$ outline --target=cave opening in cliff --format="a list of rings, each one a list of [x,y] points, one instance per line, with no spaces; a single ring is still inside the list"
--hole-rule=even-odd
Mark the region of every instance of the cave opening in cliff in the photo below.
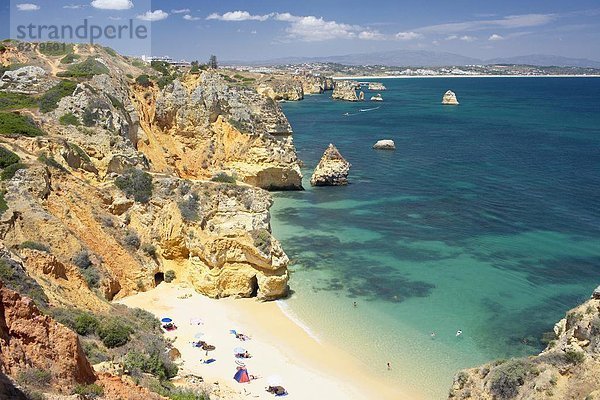
[[[159,272],[155,274],[154,277],[155,286],[157,286],[162,282],[164,281],[164,274],[163,272]]]
[[[258,295],[258,291],[259,287],[257,277],[255,276],[253,276],[250,281],[250,285],[252,290],[251,293],[251,297],[255,297]]]

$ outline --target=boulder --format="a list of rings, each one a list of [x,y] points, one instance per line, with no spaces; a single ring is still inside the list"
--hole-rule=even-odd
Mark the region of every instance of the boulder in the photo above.
[[[394,141],[392,140],[386,139],[388,140],[380,140],[376,142],[373,146],[373,149],[390,150],[394,150],[396,149]]]
[[[382,83],[378,82],[370,82],[368,86],[368,89],[372,91],[385,91],[386,89],[386,88]]]
[[[456,97],[456,94],[450,90],[448,90],[444,95],[442,100],[442,104],[445,105],[458,105],[459,103]]]
[[[600,286],[599,286],[593,291],[592,298],[595,299],[600,299]]]
[[[313,174],[310,181],[311,185],[316,186],[331,186],[348,185],[348,176],[351,165],[340,153],[336,147],[332,144],[329,144]]]
[[[42,93],[49,89],[55,82],[49,78],[45,70],[36,66],[26,66],[12,71],[5,71],[0,81],[0,90],[8,92],[27,94],[37,94]]]

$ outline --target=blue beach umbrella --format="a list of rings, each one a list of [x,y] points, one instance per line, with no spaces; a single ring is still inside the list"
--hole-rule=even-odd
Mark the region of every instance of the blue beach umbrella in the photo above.
[[[194,338],[198,339],[203,337],[204,335],[204,333],[200,332],[196,333],[196,335],[195,333]]]
[[[234,351],[234,354],[243,354],[247,351],[245,349],[240,347],[236,347],[233,351]]]
[[[164,323],[168,323],[172,322],[172,319],[167,317],[164,318],[160,320],[162,321],[160,322]]]

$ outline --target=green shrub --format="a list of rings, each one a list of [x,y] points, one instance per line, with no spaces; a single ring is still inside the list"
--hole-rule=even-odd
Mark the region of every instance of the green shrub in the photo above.
[[[6,113],[0,112],[0,135],[15,135],[31,137],[41,136],[43,133],[38,127],[31,117],[15,113]]]
[[[50,253],[51,251],[50,247],[44,244],[38,242],[30,241],[24,241],[19,247],[19,248],[24,249],[29,249],[41,251],[45,252]]]
[[[79,384],[73,389],[72,394],[80,395],[87,399],[94,399],[103,396],[104,392],[103,388],[97,384],[91,383],[93,384],[83,385]]]
[[[80,335],[84,336],[95,333],[99,325],[99,321],[92,315],[88,313],[81,313],[75,320],[75,325],[74,330]]]
[[[0,92],[0,110],[15,109],[29,108],[33,108],[37,107],[37,101],[33,96],[19,93],[14,93]]]
[[[190,194],[192,195],[185,196],[183,200],[179,201],[177,204],[180,212],[182,216],[185,221],[195,221],[198,219],[199,203],[199,198],[197,194]]]
[[[6,51],[7,49],[8,48],[4,45],[0,44],[0,53],[2,53]]]
[[[584,353],[580,351],[571,350],[567,350],[565,353],[565,359],[568,363],[576,365],[581,364],[585,359],[585,353]]]
[[[135,168],[131,168],[115,179],[115,185],[129,198],[134,198],[135,201],[142,203],[147,203],[151,197],[153,188],[152,176],[146,172]]]
[[[80,58],[80,56],[76,54],[72,53],[70,53],[68,54],[60,60],[60,63],[63,64],[71,64],[73,63]]]
[[[0,146],[0,168],[5,168],[20,161],[20,157],[16,154],[13,152],[2,146]]]
[[[90,158],[84,150],[76,144],[74,143],[68,143],[69,148],[76,153],[79,158],[88,163],[92,163]]]
[[[38,48],[41,53],[48,56],[58,56],[65,55],[73,51],[73,45],[64,43],[56,42],[42,42],[44,43],[39,43]]]
[[[170,73],[170,66],[171,65],[166,62],[162,61],[152,61],[150,65],[155,70],[159,72],[164,76],[169,75]]]
[[[136,232],[132,231],[129,231],[125,236],[123,240],[124,242],[127,246],[137,250],[140,246],[141,245],[141,241],[139,237]]]
[[[116,51],[109,47],[104,47],[104,49],[110,56],[115,57],[118,55]]]
[[[171,76],[162,76],[157,80],[157,84],[161,90],[162,89],[163,89],[174,81],[174,78]]]
[[[27,165],[22,163],[17,163],[9,166],[3,169],[0,173],[0,180],[5,181],[12,179],[18,170],[25,169],[27,168]]]
[[[497,367],[492,373],[493,374],[490,381],[490,392],[499,400],[514,398],[519,392],[520,387],[524,384],[527,377],[536,374],[536,370],[531,362],[527,360],[515,359],[516,360],[511,360]]]
[[[92,289],[96,289],[100,287],[101,276],[97,269],[95,268],[87,268],[89,269],[81,270],[80,273],[81,273],[83,278],[86,282],[89,288]]]
[[[95,75],[106,74],[110,74],[110,70],[101,62],[90,56],[87,59],[80,63],[69,66],[67,71],[57,74],[57,76],[65,77],[84,78],[90,78]]]
[[[271,235],[269,231],[265,229],[261,229],[253,231],[253,235],[254,243],[255,247],[256,247],[264,253],[267,254],[271,251]]]
[[[78,83],[68,80],[61,80],[59,83],[44,93],[40,99],[40,112],[46,113],[55,110],[58,106],[58,102],[63,98],[72,95],[76,88]]]
[[[233,176],[231,176],[224,172],[219,172],[211,178],[211,181],[216,182],[234,184],[236,183],[236,178]]]
[[[87,250],[82,250],[75,254],[75,255],[72,260],[75,265],[81,269],[85,269],[91,266],[92,266],[92,261],[90,260],[89,253]]]
[[[133,75],[129,73],[127,73],[126,76],[127,78],[132,79],[133,79]]]
[[[0,259],[0,278],[5,286],[19,293],[32,299],[40,309],[45,310],[48,304],[48,299],[44,292],[38,283],[26,273],[24,269],[10,260],[6,259]]]
[[[113,318],[102,321],[97,327],[96,331],[102,342],[109,349],[125,345],[130,339],[132,331],[130,327]]]
[[[48,371],[43,369],[37,368],[29,368],[20,372],[17,377],[17,382],[22,385],[37,387],[39,388],[48,386],[51,382],[52,378],[52,374]]]
[[[173,270],[169,270],[167,271],[166,271],[164,276],[165,282],[169,283],[176,279],[176,275],[174,271]]]
[[[75,126],[80,126],[81,124],[78,118],[72,113],[67,113],[59,118],[59,121],[61,125],[65,125],[66,126],[70,125]]]
[[[8,211],[8,205],[4,197],[4,193],[5,194],[3,191],[0,191],[0,214],[3,214],[7,209]]]
[[[136,370],[154,375],[162,381],[169,379],[177,375],[178,367],[168,360],[167,356],[163,353],[156,349],[149,354],[145,354],[137,351],[130,351],[125,358],[124,365],[127,370],[132,371],[136,371]]]
[[[148,75],[144,74],[139,76],[135,79],[136,84],[146,88],[152,86],[152,82],[150,80]]]
[[[148,243],[144,243],[141,248],[142,251],[147,255],[152,258],[156,257],[156,247],[152,244]]]
[[[556,335],[554,331],[550,331],[548,332],[544,332],[542,335],[541,342],[544,344],[548,344],[551,342],[556,340]]]
[[[43,153],[38,156],[38,161],[39,161],[48,166],[62,171],[66,171],[66,169],[57,161],[52,157],[48,157],[45,153]]]
[[[83,340],[82,346],[85,354],[91,364],[95,364],[106,361],[110,360],[109,351],[105,347],[98,343],[94,341],[90,340]]]
[[[139,68],[143,68],[147,65],[143,60],[137,59],[133,59],[131,63],[132,65],[133,66]]]

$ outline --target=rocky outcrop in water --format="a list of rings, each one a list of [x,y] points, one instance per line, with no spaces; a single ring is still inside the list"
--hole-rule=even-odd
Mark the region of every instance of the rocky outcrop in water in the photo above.
[[[395,150],[396,148],[394,141],[392,140],[386,139],[388,140],[380,140],[376,142],[373,146],[373,149],[390,150]]]
[[[354,102],[359,101],[359,97],[357,96],[356,89],[356,82],[350,81],[336,81],[332,96],[333,99],[348,101]]]
[[[458,105],[459,103],[455,94],[455,93],[450,90],[448,90],[444,95],[442,100],[442,104],[445,105]]]
[[[385,91],[386,89],[386,88],[382,83],[378,82],[370,82],[368,85],[368,89],[371,91]]]
[[[495,362],[460,372],[455,378],[448,399],[500,400],[511,399],[520,400],[565,399],[600,399],[600,314],[600,299],[594,298],[568,312],[566,316],[554,326],[553,332],[545,335],[548,345],[542,353],[536,356]]]
[[[311,185],[316,186],[333,186],[348,185],[348,176],[351,164],[347,161],[344,158],[333,144],[329,144],[328,148],[325,151],[310,180]]]
[[[291,101],[296,101],[304,99],[304,89],[301,82],[291,79],[282,78],[278,79],[272,78],[260,84],[257,88],[258,93],[276,101],[282,100]]]

